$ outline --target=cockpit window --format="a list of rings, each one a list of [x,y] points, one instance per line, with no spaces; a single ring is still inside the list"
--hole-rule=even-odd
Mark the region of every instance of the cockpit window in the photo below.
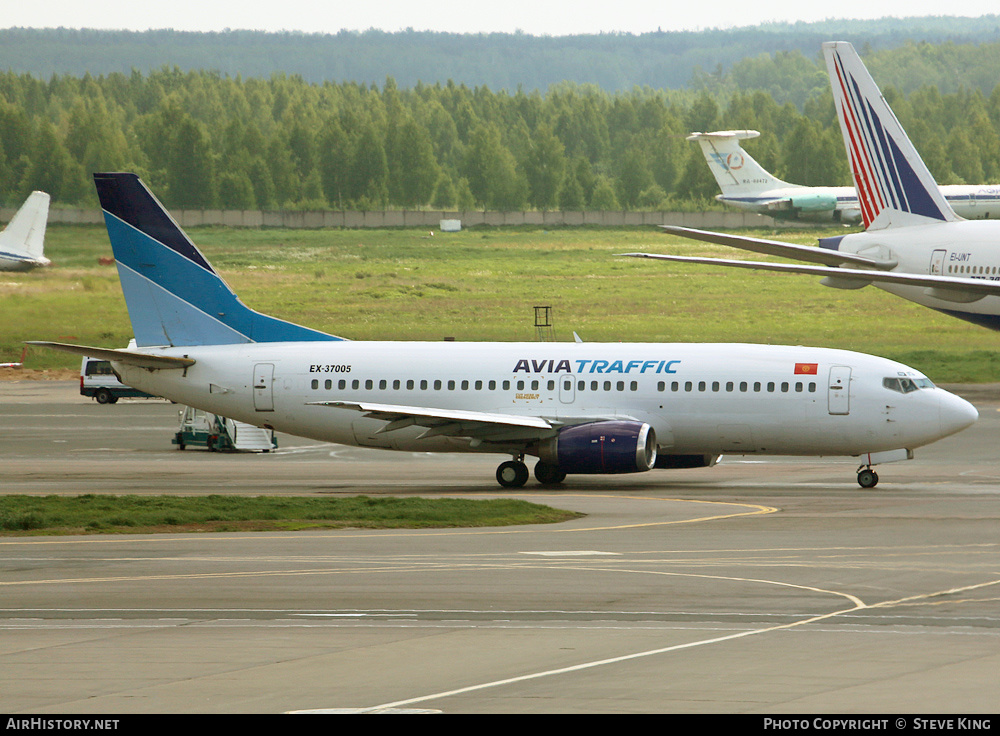
[[[934,384],[929,379],[925,378],[893,377],[887,377],[883,379],[883,386],[888,389],[906,394],[920,389],[933,388]]]

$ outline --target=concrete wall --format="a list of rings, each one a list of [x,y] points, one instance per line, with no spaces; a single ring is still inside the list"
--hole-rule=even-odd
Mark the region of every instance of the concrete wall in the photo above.
[[[359,211],[301,211],[179,210],[171,213],[182,227],[207,226],[297,228],[370,228],[407,227],[437,229],[441,219],[460,219],[464,228],[478,225],[505,226],[527,225],[548,227],[589,225],[615,227],[674,225],[707,229],[722,229],[746,227],[770,227],[776,224],[772,218],[744,212],[598,212],[526,211],[512,212],[397,210],[367,212]],[[49,223],[80,224],[104,224],[101,212],[96,210],[52,208],[49,214]],[[7,222],[13,217],[16,208],[0,208],[0,221]]]

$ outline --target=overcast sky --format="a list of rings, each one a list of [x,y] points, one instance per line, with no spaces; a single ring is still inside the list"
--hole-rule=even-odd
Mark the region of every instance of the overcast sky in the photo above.
[[[495,0],[479,4],[472,0],[363,0],[323,2],[315,0],[239,0],[174,0],[151,2],[132,0],[99,0],[90,3],[77,0],[2,0],[0,27],[89,28],[142,30],[168,28],[197,31],[240,29],[334,33],[342,29],[363,30],[374,28],[390,31],[406,29],[452,32],[512,32],[518,30],[535,35],[562,35],[618,31],[634,33],[733,27],[780,21],[944,15],[977,16],[1000,12],[997,0],[968,0],[953,7],[928,0],[839,0],[835,2],[807,2],[803,0],[773,0],[764,2],[721,0],[707,4],[642,0]]]

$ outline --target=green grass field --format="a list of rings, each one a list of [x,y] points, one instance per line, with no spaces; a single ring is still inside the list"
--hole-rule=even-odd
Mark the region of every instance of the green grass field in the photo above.
[[[516,499],[494,499],[476,500],[441,498],[359,496],[346,498],[260,497],[210,495],[198,497],[85,494],[77,497],[51,496],[0,495],[0,536],[112,533],[287,531],[310,529],[435,528],[502,526],[561,522],[584,515]]]
[[[601,229],[476,228],[453,234],[406,229],[380,230],[300,230],[197,228],[188,233],[249,307],[311,327],[358,340],[535,340],[534,305],[552,306],[557,340],[571,340],[574,330],[586,341],[703,341],[804,344],[857,350],[902,360],[942,383],[1000,381],[993,333],[894,297],[872,287],[851,291],[824,288],[817,278],[630,259],[615,255],[635,250],[734,257],[736,251],[660,234],[655,228]],[[111,252],[103,226],[54,226],[48,229],[46,253],[55,265],[30,273],[0,273],[0,361],[18,359],[25,340],[55,340],[121,348],[132,335],[114,266],[98,263]],[[75,368],[78,360],[62,353],[31,349],[25,367],[38,369]],[[755,235],[814,245],[817,237],[844,230],[754,231]]]

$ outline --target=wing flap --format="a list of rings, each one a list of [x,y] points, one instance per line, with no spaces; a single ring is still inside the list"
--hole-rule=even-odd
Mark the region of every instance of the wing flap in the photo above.
[[[808,265],[678,256],[661,254],[631,253],[626,256],[682,262],[822,276],[858,286],[869,284],[892,284],[923,287],[929,290],[930,295],[947,301],[964,302],[974,301],[987,296],[1000,296],[1000,282],[985,280],[922,274],[887,272],[870,270]]]
[[[413,426],[426,428],[421,438],[437,436],[451,436],[472,437],[490,441],[502,441],[516,439],[536,439],[552,435],[560,423],[540,417],[521,415],[423,407],[337,400],[309,402],[307,404],[354,410],[369,418],[386,421],[386,425],[378,430],[378,434],[388,433]]]
[[[845,264],[882,270],[890,270],[899,264],[894,260],[880,260],[867,256],[811,246],[798,245],[765,239],[753,238],[675,226],[660,226],[664,232],[695,240],[728,246],[747,251],[833,266]]]

